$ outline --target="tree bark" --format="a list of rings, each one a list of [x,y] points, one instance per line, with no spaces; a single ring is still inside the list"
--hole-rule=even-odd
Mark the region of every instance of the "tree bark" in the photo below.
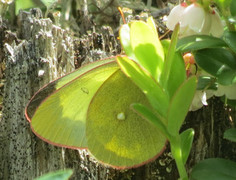
[[[171,180],[178,179],[178,174],[168,146],[164,153],[156,161],[135,169],[120,171],[103,166],[91,157],[86,150],[71,150],[53,146],[44,142],[36,137],[31,131],[30,126],[24,116],[24,109],[27,103],[34,93],[41,87],[52,80],[74,70],[74,65],[79,66],[83,63],[88,63],[95,60],[113,55],[120,52],[120,48],[109,27],[103,27],[103,34],[94,33],[86,38],[74,40],[69,32],[64,30],[57,26],[53,25],[49,19],[43,19],[40,10],[34,9],[29,12],[20,12],[18,20],[18,26],[17,35],[9,31],[8,32],[4,22],[0,22],[0,52],[2,53],[0,57],[5,58],[6,65],[5,76],[5,83],[3,109],[3,116],[0,122],[0,179],[6,180],[17,179],[32,179],[48,172],[60,169],[71,168],[75,171],[71,179],[107,179],[160,180]],[[217,99],[213,99],[209,106],[198,111],[189,113],[185,123],[182,129],[193,127],[196,133],[192,150],[187,165],[189,172],[194,165],[201,160],[210,157],[220,157],[236,159],[235,154],[236,147],[228,141],[222,139],[224,130],[234,125],[235,117],[235,112],[224,108],[223,104]]]
[[[3,106],[3,115],[0,130],[1,134],[0,151],[0,179],[31,179],[44,173],[52,170],[64,168],[65,161],[62,155],[62,149],[47,144],[41,141],[32,134],[30,127],[24,116],[24,109],[31,96],[42,86],[52,80],[74,69],[72,40],[67,32],[53,25],[49,19],[38,19],[42,16],[40,11],[33,9],[30,13],[24,12],[20,12],[18,19],[18,31],[16,36],[10,32],[5,32],[5,37],[10,36],[18,38],[4,44],[6,68],[5,73],[5,84]]]

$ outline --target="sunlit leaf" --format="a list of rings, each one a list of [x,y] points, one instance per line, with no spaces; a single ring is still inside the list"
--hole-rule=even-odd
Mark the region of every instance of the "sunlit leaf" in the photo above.
[[[191,149],[194,136],[194,130],[191,128],[190,128],[186,130],[180,134],[181,141],[182,157],[184,165],[186,163]]]
[[[158,37],[158,34],[153,20],[151,16],[147,19],[147,23],[140,21],[135,21],[128,24],[122,25],[119,32],[121,44],[125,52],[128,57],[134,60],[144,68],[151,74],[154,79],[159,80],[160,73],[162,68],[164,59],[164,55],[163,48]],[[142,34],[142,36],[139,35]]]
[[[59,0],[41,0],[46,7],[49,7],[55,3],[59,2],[57,1]]]
[[[125,25],[122,25],[119,31],[119,35],[121,44],[127,56],[133,59],[135,59],[136,58],[134,54],[133,50],[131,46],[130,37],[130,28],[128,24],[123,24]]]
[[[192,77],[185,81],[179,88],[171,100],[171,102],[168,111],[168,132],[174,136],[179,133],[180,128],[186,116],[193,99],[197,83],[197,80],[195,76],[192,76]]]
[[[170,98],[172,98],[172,97],[181,84],[185,81],[186,77],[186,73],[184,61],[180,53],[176,52],[173,55],[173,61],[170,68],[170,73],[169,77],[167,81],[167,86],[166,88]],[[163,43],[162,44],[164,49],[165,55],[166,53],[167,55],[170,43],[170,41],[169,40],[165,40],[161,42]]]
[[[161,73],[161,84],[165,90],[168,89],[173,91],[171,94],[172,96],[176,89],[171,89],[174,84],[172,84],[174,79],[175,81],[176,79],[171,77],[170,76],[172,72],[173,74],[172,70],[176,68],[174,64],[177,58],[179,58],[176,52],[176,47],[178,36],[179,29],[179,25],[178,23],[175,27],[175,28],[172,35],[170,44],[168,46],[168,50],[165,50],[165,53],[166,55],[163,69]],[[177,84],[181,83],[180,84],[183,82],[179,82],[179,77],[182,81],[181,77],[182,78],[181,76],[177,76],[177,83]],[[179,69],[180,73],[180,74],[177,75],[181,75],[181,73],[185,73],[185,69],[184,72],[182,68]],[[178,62],[177,64],[180,65]],[[177,72],[176,69],[175,72]],[[170,86],[169,88],[167,87]],[[182,66],[178,66],[180,67]],[[169,81],[170,79],[170,83]],[[184,76],[185,78],[185,75]]]
[[[24,10],[29,9],[35,7],[35,3],[31,0],[15,0],[15,13],[18,14],[19,12],[19,10]]]
[[[133,80],[136,85],[146,94],[149,101],[155,109],[160,115],[165,117],[167,112],[168,102],[168,97],[158,83],[151,78],[151,76],[146,73],[144,69],[143,69],[135,62],[124,56],[117,56],[117,61],[120,66],[122,71],[129,77]]]
[[[165,136],[169,138],[169,134],[167,130],[166,124],[166,120],[163,120],[163,117],[159,116],[161,115],[155,114],[150,110],[151,109],[147,107],[142,104],[139,104],[135,103],[137,104],[132,104],[132,108],[139,114],[158,128]]]
[[[163,67],[164,57],[164,53],[163,48],[158,38],[155,31],[153,31],[153,27],[148,25],[147,23],[140,21],[136,21],[132,23],[131,24],[130,33],[131,45],[136,58],[135,60],[144,68],[148,71],[149,71],[152,76],[155,80],[159,80],[161,72]]]
[[[159,38],[159,36],[157,32],[157,30],[153,17],[152,16],[147,18],[147,25],[148,23],[149,27],[151,27],[151,28],[155,34],[156,37]],[[160,41],[158,41],[158,42],[159,45],[157,45],[161,47]]]

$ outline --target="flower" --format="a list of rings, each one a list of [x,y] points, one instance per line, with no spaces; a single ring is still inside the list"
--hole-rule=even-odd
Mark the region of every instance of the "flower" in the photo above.
[[[222,33],[223,35],[224,29],[224,24],[223,24],[221,19],[220,18],[219,14],[215,11],[213,10],[211,14],[210,15],[212,20],[211,25],[210,32],[213,36],[217,37],[221,37]]]
[[[215,96],[221,96],[225,95],[226,97],[227,98],[232,100],[236,99],[236,84],[235,84],[228,86],[224,86],[219,84],[218,87],[218,88],[214,93]]]
[[[211,10],[206,10],[200,5],[196,3],[192,3],[189,7],[186,3],[181,3],[173,8],[170,13],[167,19],[167,26],[170,30],[174,30],[175,25],[180,22],[180,36],[183,36],[181,37],[197,34],[214,35],[212,36],[220,37],[223,33],[224,27],[219,15],[215,10],[209,9]]]
[[[204,105],[206,106],[208,105],[207,100],[208,99],[212,97],[213,95],[213,91],[211,90],[207,90],[203,91],[201,90],[197,90],[195,93],[192,103],[189,109],[189,111],[195,111],[199,109]]]
[[[4,4],[10,4],[14,1],[12,0],[2,0],[0,1]]]
[[[185,9],[187,6],[187,4],[186,3],[182,3],[178,5],[173,8],[170,13],[167,20],[167,25],[166,23],[167,27],[171,30],[174,30],[175,25],[179,22],[181,21],[182,14]]]

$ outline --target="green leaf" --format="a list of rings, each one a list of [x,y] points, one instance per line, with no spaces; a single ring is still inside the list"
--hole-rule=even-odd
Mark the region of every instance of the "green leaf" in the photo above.
[[[227,103],[226,104],[232,107],[236,107],[236,100],[230,99],[227,99],[226,101],[222,101]],[[221,97],[224,98],[225,98],[225,96]]]
[[[176,52],[173,55],[173,60],[172,64],[170,68],[170,73],[169,77],[167,81],[167,86],[166,88],[170,98],[171,99],[176,91],[179,87],[186,79],[186,73],[184,61],[180,53]],[[165,55],[166,53],[167,55],[170,44],[170,41],[168,40],[163,40],[162,43],[162,45],[164,49]]]
[[[236,163],[232,161],[224,159],[218,158],[211,158],[202,161],[195,166],[192,171],[190,178],[192,180],[235,180],[236,178],[236,170],[235,172],[236,167]]]
[[[131,45],[136,58],[135,61],[149,72],[155,80],[159,80],[161,72],[163,67],[164,57],[164,53],[163,48],[157,35],[156,31],[153,30],[153,26],[149,26],[147,23],[140,21],[136,21],[132,23],[131,22],[130,35]]]
[[[175,68],[174,64],[173,63],[176,57],[176,52],[175,54],[176,48],[176,47],[178,36],[180,26],[178,23],[175,27],[175,28],[172,35],[170,44],[168,48],[168,51],[164,54],[166,54],[166,56],[165,60],[164,65],[161,76],[161,84],[164,88],[166,90],[168,86],[168,84],[170,84],[174,82],[172,81],[169,83],[168,82],[171,77],[170,76],[172,68],[172,67]],[[182,69],[180,69],[180,70],[182,74]]]
[[[51,83],[38,92],[31,100],[26,109],[26,117],[31,123],[31,127],[34,133],[45,141],[46,141],[55,145],[74,148],[87,148],[87,143],[85,137],[85,124],[88,107],[93,96],[106,79],[119,69],[114,59],[111,59],[102,61],[83,67],[78,70]]]
[[[186,130],[180,134],[181,141],[182,157],[184,165],[186,163],[191,149],[194,136],[194,130],[191,128],[190,128]]]
[[[74,172],[70,169],[66,170],[61,170],[54,172],[48,173],[35,179],[36,180],[68,180],[73,173]]]
[[[170,136],[167,130],[166,123],[165,125],[166,121],[167,120],[163,120],[163,117],[159,116],[161,115],[155,114],[154,115],[154,111],[153,113],[149,108],[142,104],[139,104],[135,103],[137,104],[132,104],[132,108],[145,119],[155,125],[165,136],[169,139]]]
[[[195,59],[198,65],[207,72],[212,75],[218,78],[218,82],[223,85],[230,85],[236,82],[236,59],[234,55],[229,51],[227,49],[219,48],[214,48],[210,49],[206,49],[200,50],[195,53]]]
[[[153,80],[145,71],[145,70],[140,67],[137,63],[124,56],[117,56],[117,61],[123,72],[129,77],[133,80],[133,81],[146,95],[150,103],[161,116],[165,117],[167,112],[168,104],[169,102],[168,97],[158,83]]]
[[[125,25],[122,25],[119,31],[119,35],[121,44],[124,50],[126,55],[130,57],[132,59],[136,59],[135,55],[134,54],[133,50],[131,46],[130,33],[130,28],[128,24],[123,24]]]
[[[234,142],[236,142],[236,128],[232,128],[227,130],[224,132],[224,138]]]
[[[199,76],[198,79],[197,90],[205,90],[209,89],[213,90],[217,90],[217,86],[218,86],[216,82],[216,79],[214,77],[206,76]]]
[[[230,5],[230,11],[232,16],[236,16],[236,1],[234,0],[232,0],[231,4]]]
[[[53,4],[58,2],[58,0],[41,0],[46,7],[49,7],[53,5]]]
[[[191,104],[194,96],[197,83],[197,80],[195,76],[192,76],[192,77],[185,81],[179,88],[171,100],[171,102],[168,111],[168,124],[167,129],[168,127],[168,132],[174,136],[179,133],[180,128],[183,122]]]
[[[185,52],[198,50],[208,48],[226,47],[227,45],[223,40],[212,36],[202,35],[194,35],[192,36],[188,36],[180,39],[177,44],[177,48],[176,50],[181,52]]]
[[[159,39],[158,34],[156,30],[155,24],[152,17],[147,18],[147,23],[141,21],[137,21],[126,24],[121,27],[119,32],[121,44],[127,56],[135,61],[144,68],[151,74],[153,78],[159,80],[159,78],[163,64],[164,58],[164,54],[162,46]]]
[[[31,0],[15,0],[15,13],[18,14],[19,12],[19,10],[24,10],[29,9],[35,7],[35,3]]]
[[[225,41],[228,45],[234,52],[235,54],[236,52],[236,32],[232,32],[226,31],[223,36],[224,41]]]
[[[150,26],[148,27],[152,27],[151,28],[155,34],[155,36],[159,39],[159,38],[156,27],[153,17],[152,16],[147,18],[147,24]],[[158,45],[161,46],[161,44]],[[159,43],[160,41],[157,42]]]
[[[227,11],[231,4],[231,1],[236,1],[234,0],[214,0],[214,1],[220,9],[222,11]]]
[[[142,118],[129,107],[133,103],[140,103],[150,108],[151,107],[146,97],[138,87],[128,78],[121,71],[117,71],[105,81],[94,96],[89,106],[87,115],[86,128],[86,135],[89,151],[100,161],[104,163],[120,169],[136,167],[146,163],[156,158],[162,152],[166,142],[166,138],[157,128],[147,121]]]

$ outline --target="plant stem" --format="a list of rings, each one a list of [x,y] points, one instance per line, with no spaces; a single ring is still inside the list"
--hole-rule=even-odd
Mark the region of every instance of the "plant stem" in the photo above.
[[[178,170],[181,180],[188,180],[188,176],[184,165],[182,159],[176,160],[178,159],[175,159],[177,166]]]
[[[171,151],[174,158],[176,162],[177,167],[180,177],[181,180],[188,180],[188,176],[186,171],[185,166],[182,159],[182,152],[181,145],[180,136],[179,134],[175,137],[171,138],[170,142],[171,146]]]

